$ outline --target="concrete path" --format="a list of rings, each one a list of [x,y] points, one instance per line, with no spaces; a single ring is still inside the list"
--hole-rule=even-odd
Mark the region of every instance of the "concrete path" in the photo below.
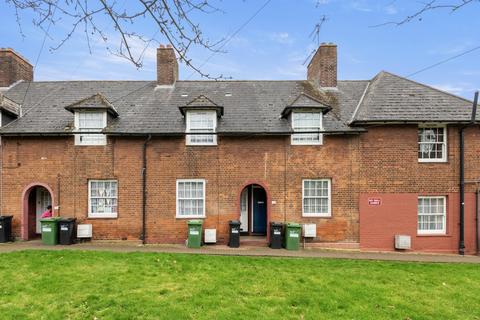
[[[26,242],[20,242],[0,244],[0,253],[28,250],[73,250],[96,251],[127,252],[147,252],[170,253],[196,254],[217,255],[246,256],[285,257],[320,258],[332,258],[349,259],[372,260],[395,261],[428,262],[459,263],[476,263],[480,264],[480,256],[465,256],[441,254],[409,253],[387,252],[368,252],[337,250],[327,250],[314,248],[302,249],[298,251],[288,251],[284,249],[273,250],[267,247],[251,247],[231,248],[222,245],[204,246],[199,249],[189,249],[182,245],[142,245],[138,242],[132,241],[112,242],[96,241],[77,244],[70,246],[45,246],[39,241],[30,241]]]

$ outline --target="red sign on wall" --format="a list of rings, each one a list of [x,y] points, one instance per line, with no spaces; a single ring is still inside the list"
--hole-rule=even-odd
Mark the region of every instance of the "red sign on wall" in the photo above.
[[[368,198],[368,204],[372,206],[377,206],[381,205],[381,199],[379,198]]]

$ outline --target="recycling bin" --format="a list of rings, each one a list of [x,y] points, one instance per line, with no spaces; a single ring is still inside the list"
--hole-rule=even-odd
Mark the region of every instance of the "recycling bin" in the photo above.
[[[4,243],[6,242],[13,241],[12,232],[12,220],[13,216],[0,216],[0,243]]]
[[[42,242],[46,245],[57,245],[58,243],[58,223],[61,218],[56,217],[54,218],[50,218],[42,219],[40,220],[41,224],[41,228]]]
[[[58,225],[59,231],[58,229],[59,235],[59,244],[64,245],[70,245],[75,243],[76,235],[76,219],[74,218],[63,218],[59,220]]]
[[[301,233],[301,225],[297,223],[287,223],[285,230],[285,248],[288,250],[298,250],[299,248]]]
[[[237,248],[240,247],[240,228],[241,222],[236,220],[233,220],[229,221],[229,241],[228,246],[233,248]]]
[[[187,247],[192,248],[200,248],[201,246],[202,232],[202,227],[203,221],[201,220],[191,220],[187,222],[188,226],[188,234]]]
[[[275,249],[280,249],[282,248],[283,240],[283,224],[281,223],[274,222],[270,222],[270,248]]]

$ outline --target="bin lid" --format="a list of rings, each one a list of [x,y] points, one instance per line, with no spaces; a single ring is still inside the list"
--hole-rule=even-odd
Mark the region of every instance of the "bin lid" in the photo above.
[[[59,217],[52,217],[50,218],[44,218],[39,220],[42,222],[57,222],[62,219]]]
[[[201,220],[190,220],[186,223],[189,225],[202,225],[203,223],[203,221]]]
[[[76,221],[76,218],[62,217],[59,218],[60,222],[72,222]]]
[[[230,220],[229,223],[231,225],[239,225],[242,223],[240,221],[236,220]]]
[[[291,222],[289,223],[287,223],[287,225],[288,227],[301,228],[301,225],[297,223]]]
[[[270,222],[270,225],[274,227],[283,227],[283,223],[277,222]]]
[[[12,216],[0,216],[0,220],[6,220],[11,219],[14,217]]]

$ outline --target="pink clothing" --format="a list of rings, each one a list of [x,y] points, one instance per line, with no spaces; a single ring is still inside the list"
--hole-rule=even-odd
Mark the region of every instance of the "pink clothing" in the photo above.
[[[41,218],[49,218],[53,216],[52,211],[48,210],[46,211],[43,213],[42,212]]]

